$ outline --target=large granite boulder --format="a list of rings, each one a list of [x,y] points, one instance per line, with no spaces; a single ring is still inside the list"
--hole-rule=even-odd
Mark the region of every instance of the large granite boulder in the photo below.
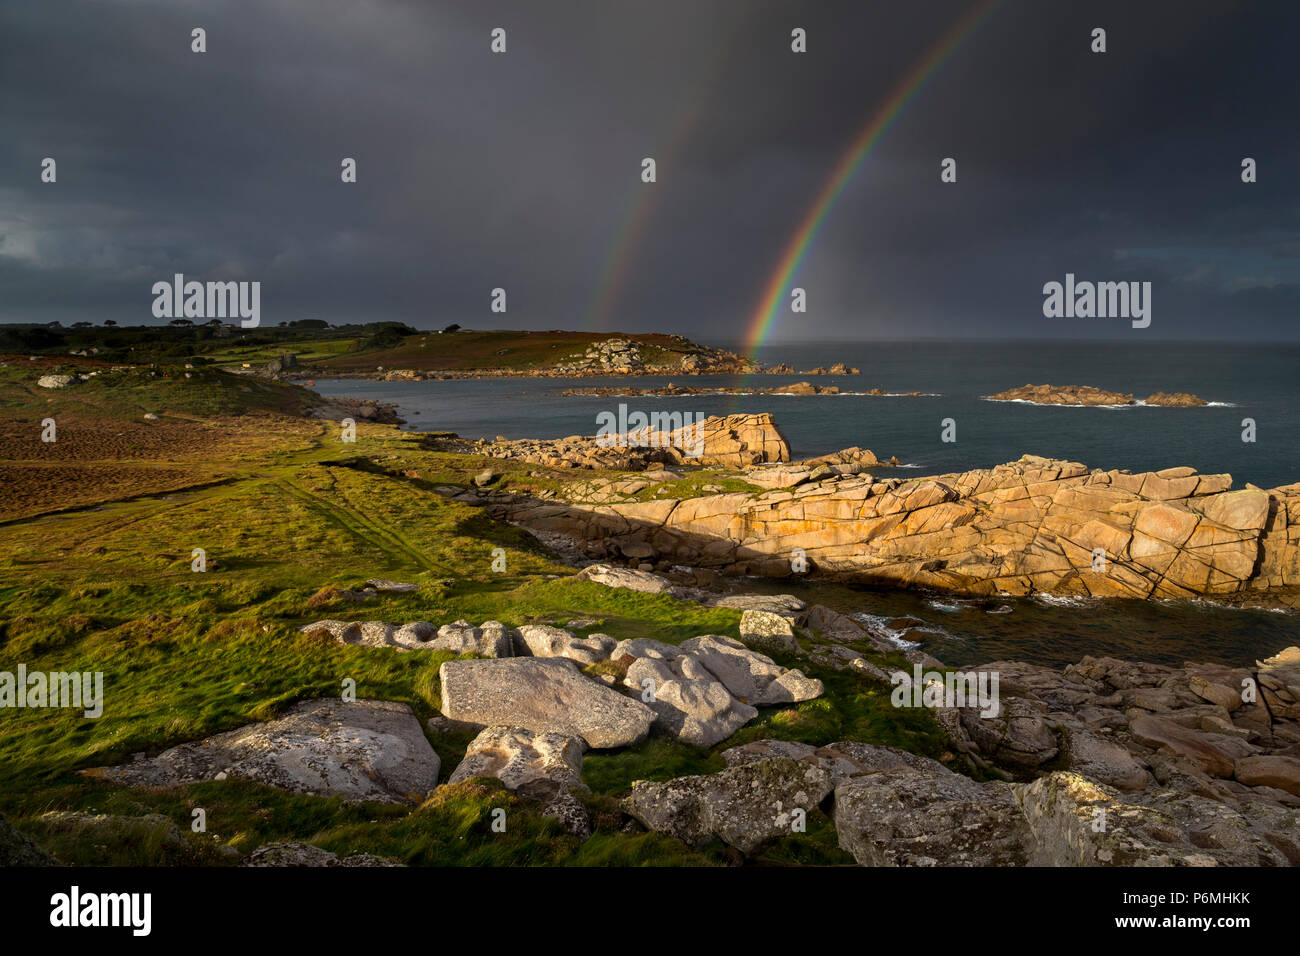
[[[1300,722],[1300,647],[1292,646],[1261,662],[1257,662],[1260,690],[1271,712],[1276,716]],[[1300,506],[1296,511],[1300,515]]]
[[[1195,793],[1160,787],[1144,795],[1122,795],[1118,791],[1070,772],[1057,772],[1012,788],[1029,832],[1027,864],[1039,866],[1223,866],[1297,865],[1300,861],[1300,844],[1295,837],[1300,825],[1300,811],[1254,801],[1221,802]]]
[[[749,855],[769,841],[796,831],[797,822],[818,806],[832,790],[831,777],[818,767],[786,757],[773,757],[730,768],[714,774],[683,777],[660,783],[637,781],[624,803],[626,811],[650,829],[675,837],[692,846],[700,846],[715,837]]]
[[[1188,729],[1171,720],[1151,715],[1136,717],[1130,724],[1130,732],[1135,740],[1156,750],[1162,750],[1186,759],[1198,768],[1213,777],[1232,778],[1235,768],[1235,760],[1233,754],[1222,746],[1227,740],[1225,736],[1203,733]]]
[[[588,665],[608,659],[616,643],[614,639],[606,635],[595,634],[585,638],[578,638],[568,630],[546,625],[524,625],[517,629],[520,645],[515,649],[522,655],[530,655],[536,657],[558,657],[573,660],[582,665]]]
[[[938,766],[919,770],[911,766],[853,776],[836,787],[833,815],[841,848],[853,855],[859,864],[873,866],[985,866],[1023,865],[1027,858],[1027,830],[1010,786],[999,782],[982,784]]]
[[[998,763],[1014,767],[1036,767],[1056,757],[1059,751],[1057,738],[1052,729],[1045,703],[1023,697],[1001,696],[997,714],[987,716],[977,707],[960,707],[961,724],[969,737],[978,747],[981,753]]]
[[[1282,754],[1254,755],[1236,760],[1235,777],[1239,782],[1251,786],[1262,786],[1284,791],[1300,797],[1300,757]]]
[[[231,778],[248,780],[297,793],[341,797],[346,800],[394,803],[419,803],[437,786],[440,762],[415,716],[406,704],[371,700],[350,702],[330,699],[304,701],[292,706],[284,716],[264,723],[255,723],[202,740],[173,747],[154,757],[122,765],[88,770],[83,773],[131,786],[166,787]]]
[[[480,776],[497,778],[511,791],[541,782],[567,787],[586,788],[581,779],[582,757],[587,745],[581,738],[553,733],[536,733],[522,727],[486,727],[469,745],[465,757],[452,774],[448,782],[454,783]]]
[[[616,662],[624,657],[633,659],[645,657],[665,660],[675,658],[682,653],[679,646],[649,638],[634,638],[617,642],[609,658]]]
[[[427,649],[452,651],[457,654],[472,653],[491,658],[511,657],[513,653],[513,644],[511,632],[503,623],[488,620],[476,628],[464,619],[439,627],[435,638],[424,645]]]
[[[737,640],[722,635],[704,635],[683,641],[679,649],[693,656],[739,700],[757,706],[798,702],[816,698],[824,692],[821,681],[807,677],[799,670],[788,669],[776,664],[771,658],[750,649]]]
[[[1152,776],[1127,748],[1092,732],[1077,728],[1068,734],[1067,752],[1070,769],[1086,778],[1126,791],[1142,791],[1154,782]]]
[[[798,653],[799,646],[793,624],[789,617],[768,610],[744,610],[739,628],[742,641],[751,644],[756,644],[787,653]]]
[[[582,675],[573,662],[563,658],[510,658],[491,660],[447,661],[440,668],[442,711],[444,717],[486,725],[519,727],[539,733],[555,733],[582,738],[590,747],[598,749],[624,746],[644,740],[657,715],[652,709]]]
[[[619,642],[611,652],[611,660],[628,665],[623,685],[642,696],[658,716],[654,731],[699,746],[712,746],[728,737],[758,714],[755,705],[787,703],[817,697],[822,691],[821,682],[775,664],[771,659],[728,637],[705,635],[673,645],[643,637]],[[653,699],[646,699],[647,690],[653,690]]]
[[[626,686],[641,693],[644,701],[647,690],[653,692],[648,704],[658,716],[654,731],[697,746],[709,747],[726,739],[758,714],[758,709],[736,699],[721,682],[694,657],[688,654],[679,654],[669,658],[638,657],[629,667],[625,679]]]
[[[1203,866],[1293,865],[1300,863],[1299,810],[1264,799],[1218,800],[1174,782],[1129,795],[1071,772],[1054,772],[1028,783],[977,782],[931,763],[853,775],[839,783],[835,792],[834,816],[841,846],[864,865]]]
[[[591,821],[585,805],[573,794],[575,790],[588,790],[581,778],[582,757],[587,745],[581,738],[553,733],[536,733],[520,727],[491,727],[483,730],[468,747],[465,758],[452,774],[449,783],[453,784],[476,777],[493,777],[500,780],[507,788],[543,803],[542,816],[555,819],[571,834],[585,840],[591,835]]]

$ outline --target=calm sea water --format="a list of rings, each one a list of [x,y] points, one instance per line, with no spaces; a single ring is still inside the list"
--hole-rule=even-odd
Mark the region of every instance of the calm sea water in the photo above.
[[[1265,488],[1300,481],[1300,345],[1149,345],[922,342],[779,344],[761,350],[759,359],[803,369],[843,362],[862,369],[860,376],[785,376],[574,379],[505,379],[404,383],[318,379],[321,394],[370,398],[396,403],[412,429],[454,431],[466,437],[550,438],[597,432],[597,415],[625,402],[630,410],[720,414],[772,412],[798,459],[857,445],[901,460],[913,474],[935,474],[999,464],[1028,453],[1080,461],[1091,467],[1151,470],[1187,464],[1204,473],[1221,472]],[[1059,665],[1089,654],[1108,654],[1169,663],[1195,659],[1244,664],[1300,641],[1300,614],[1217,608],[1203,603],[1002,601],[992,605],[854,588],[803,586],[804,594],[846,611],[884,618],[913,615],[931,624],[926,648],[948,664],[962,665],[1006,657]],[[1142,397],[1159,390],[1192,392],[1215,404],[1197,408],[1072,408],[987,401],[986,396],[1027,383],[1094,386]],[[929,392],[925,397],[724,395],[626,398],[560,397],[564,388],[606,386],[648,388],[670,382],[693,386],[770,387],[803,379],[848,391]],[[941,442],[942,419],[955,420],[957,442]],[[1245,418],[1255,421],[1256,442],[1242,442]],[[754,589],[799,590],[786,583],[754,583]]]
[[[625,386],[644,389],[668,383],[672,378],[501,379],[403,383],[344,380],[317,381],[316,388],[324,394],[374,398],[397,403],[413,429],[455,431],[466,437],[550,438],[597,432],[596,415],[625,402],[630,410],[703,413],[772,412],[797,457],[811,457],[857,444],[933,474],[1011,462],[1026,453],[1080,461],[1091,467],[1154,470],[1178,465],[1231,474],[1237,483],[1271,487],[1300,480],[1300,345],[1149,345],[1006,343],[893,342],[780,345],[764,348],[758,358],[803,369],[843,362],[863,369],[858,376],[677,377],[677,385],[770,387],[806,378],[818,385],[836,385],[843,391],[924,392],[925,397],[723,395],[627,398],[562,397],[557,393],[569,387]],[[1197,408],[1123,407],[1056,407],[986,401],[986,396],[1025,384],[1089,385],[1133,394],[1139,399],[1157,391],[1189,391],[1215,404]],[[941,422],[948,417],[956,422],[956,442],[943,443]],[[1256,442],[1242,442],[1243,420],[1256,423]]]

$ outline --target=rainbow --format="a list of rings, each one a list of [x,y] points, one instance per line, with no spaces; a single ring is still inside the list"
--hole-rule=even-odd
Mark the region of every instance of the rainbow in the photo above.
[[[800,222],[768,280],[750,321],[744,342],[744,354],[753,357],[772,330],[793,277],[800,267],[829,213],[871,150],[929,78],[935,74],[970,35],[991,16],[1004,0],[986,0],[976,6],[961,20],[920,60],[894,89],[886,102],[872,117],[844,152]]]
[[[585,330],[603,330],[608,327],[610,317],[653,209],[653,198],[664,186],[648,185],[639,182],[639,163],[637,169],[637,187],[626,202],[600,271],[600,277],[586,309]],[[665,148],[656,154],[658,169],[672,171],[675,160],[705,110],[714,82],[712,78],[705,81],[703,92],[694,99],[678,120],[667,140]],[[711,76],[716,77],[719,71],[716,66]]]

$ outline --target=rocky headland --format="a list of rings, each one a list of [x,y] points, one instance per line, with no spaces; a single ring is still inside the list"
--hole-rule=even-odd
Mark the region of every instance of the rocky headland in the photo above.
[[[597,387],[564,389],[558,393],[562,396],[591,396],[608,397],[631,396],[665,396],[669,397],[697,395],[730,394],[793,395],[797,396],[814,395],[838,395],[845,394],[838,386],[820,386],[804,381],[781,386],[753,388],[745,388],[722,386],[682,386],[671,383],[664,386],[643,389],[622,387]],[[879,396],[887,395],[916,397],[924,394],[916,391],[902,393],[891,393],[879,388],[873,388],[864,392],[853,392],[847,394]]]
[[[653,569],[679,565],[715,569],[727,574],[785,577],[804,571],[841,579],[974,595],[1043,593],[1142,598],[1232,597],[1269,592],[1287,601],[1300,584],[1300,483],[1267,490],[1251,486],[1234,490],[1229,474],[1201,475],[1185,466],[1138,474],[1031,456],[989,469],[910,479],[874,476],[879,464],[872,452],[854,449],[814,462],[790,465],[788,448],[769,415],[717,419],[712,432],[732,437],[722,454],[705,458],[738,468],[731,476],[755,489],[631,501],[647,487],[644,477],[577,483],[547,501],[500,491],[446,489],[446,493],[487,505],[494,513],[533,530],[570,539],[592,559],[632,555]],[[481,452],[516,456],[534,447],[527,443],[496,444],[481,447]],[[529,459],[556,463],[552,447]],[[577,440],[565,454],[586,455]]]
[[[483,455],[503,460],[528,462],[554,468],[617,469],[642,470],[658,464],[735,467],[790,461],[789,447],[770,414],[739,415],[709,418],[685,425],[682,413],[649,415],[646,426],[602,436],[571,436],[559,439],[507,439],[500,435],[491,442],[438,437],[430,440],[433,447]]]
[[[395,351],[373,353],[382,364],[361,365],[358,361],[307,364],[288,352],[260,367],[247,370],[263,376],[300,382],[322,377],[355,378],[388,381],[416,381],[476,378],[541,377],[568,378],[622,376],[737,375],[771,374],[792,375],[858,375],[860,369],[840,363],[799,372],[787,364],[768,365],[729,350],[702,345],[679,335],[654,337],[662,342],[653,345],[630,338],[614,337],[594,340],[575,353],[572,344],[553,343],[556,354],[537,352],[531,341],[549,333],[517,332],[492,354],[462,358],[452,367],[444,367],[449,351],[454,358],[458,345],[469,333],[451,333],[444,336],[411,336],[440,348],[405,347]]]

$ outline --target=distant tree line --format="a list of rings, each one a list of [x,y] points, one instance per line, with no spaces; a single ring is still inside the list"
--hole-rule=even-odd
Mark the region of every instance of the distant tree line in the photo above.
[[[0,325],[0,352],[65,353],[85,351],[110,361],[146,362],[199,356],[233,346],[265,346],[294,341],[356,338],[355,351],[367,351],[399,347],[407,336],[419,334],[417,330],[403,323],[390,321],[332,326],[324,320],[304,319],[282,323],[278,326],[243,329],[236,323],[224,323],[218,319],[198,324],[188,319],[177,319],[164,326],[120,326],[108,319],[101,327],[82,321],[66,327],[58,323]]]

